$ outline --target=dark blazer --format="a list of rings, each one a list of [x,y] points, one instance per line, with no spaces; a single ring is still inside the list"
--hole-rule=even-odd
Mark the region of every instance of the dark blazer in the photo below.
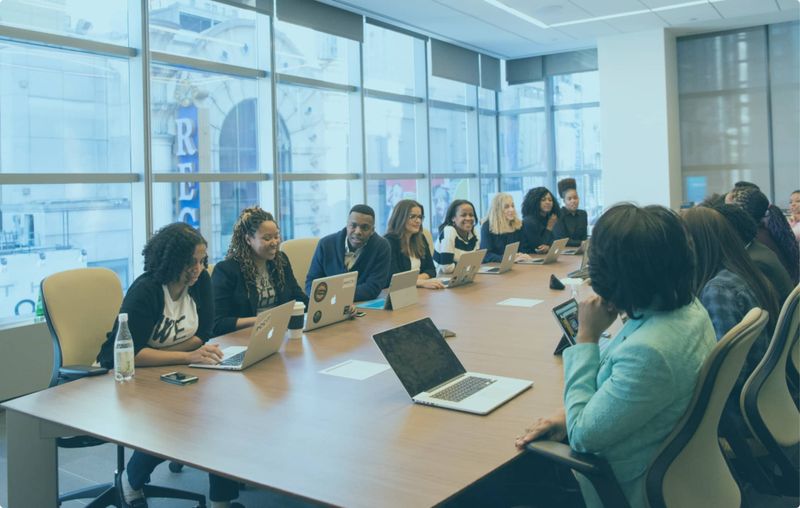
[[[350,271],[358,271],[358,276],[354,300],[359,301],[370,300],[376,298],[382,289],[386,287],[390,278],[391,249],[387,240],[375,233],[368,240],[357,260]],[[314,279],[341,274],[347,272],[344,265],[346,228],[340,231],[322,238],[318,244],[308,272],[305,285],[306,293],[309,293]]]
[[[550,245],[554,239],[553,232],[546,228],[546,219],[538,215],[523,216],[522,239],[519,251],[527,254],[535,253],[536,248],[543,244]]]
[[[577,209],[574,214],[566,210],[566,208],[561,208],[560,214],[552,233],[554,239],[569,238],[567,245],[573,247],[580,246],[582,242],[588,238],[588,216],[586,210]]]
[[[215,265],[211,279],[214,293],[215,310],[214,327],[214,335],[221,335],[236,330],[236,322],[238,318],[256,316],[259,296],[254,288],[246,284],[239,262],[233,259],[227,259]],[[278,285],[279,275],[277,266],[273,263],[268,263],[268,271],[271,282],[275,288],[277,297],[276,305],[280,305],[291,300],[302,301],[307,307],[308,298],[298,284],[294,275],[288,258],[285,253],[278,251],[277,255],[281,257],[285,263],[283,274],[285,283],[282,287]]]
[[[491,233],[488,219],[481,225],[480,248],[487,250],[483,262],[498,262],[502,261],[502,257],[506,246],[511,243],[517,242],[521,242],[522,238],[522,229],[509,233],[497,234]]]
[[[411,269],[411,263],[410,258],[402,253],[400,243],[400,238],[392,233],[385,236],[391,247],[391,256],[390,277],[396,273],[407,271]],[[420,259],[420,274],[426,273],[432,278],[436,277],[436,271],[430,251],[429,245],[424,235],[422,237],[425,248],[425,256]]]
[[[121,306],[120,313],[128,313],[128,324],[134,343],[134,354],[145,348],[153,333],[154,327],[163,320],[165,300],[161,282],[156,281],[149,273],[144,273],[135,280],[126,293]],[[212,294],[211,281],[207,271],[203,269],[197,282],[188,289],[189,296],[194,300],[198,316],[198,328],[195,335],[205,342],[213,336],[214,304]],[[113,369],[114,359],[113,347],[118,325],[118,320],[112,329],[107,335],[107,339],[101,347],[96,360],[104,367]]]
[[[770,249],[758,240],[754,239],[747,247],[747,252],[751,259],[761,271],[766,278],[773,286],[779,298],[779,303],[782,305],[794,287],[790,275],[776,254]]]

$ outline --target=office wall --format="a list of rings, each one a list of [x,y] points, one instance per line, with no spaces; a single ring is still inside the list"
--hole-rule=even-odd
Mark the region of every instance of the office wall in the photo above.
[[[600,93],[603,158],[603,182],[604,202],[606,206],[623,201],[633,201],[642,205],[659,204],[677,209],[680,205],[682,195],[677,90],[677,71],[675,38],[662,29],[607,37],[598,40],[598,65],[600,69]]]

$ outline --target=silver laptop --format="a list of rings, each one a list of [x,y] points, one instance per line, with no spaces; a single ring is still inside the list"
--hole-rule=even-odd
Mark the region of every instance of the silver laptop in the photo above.
[[[506,245],[500,265],[491,267],[487,266],[482,267],[479,269],[479,273],[484,274],[501,274],[510,271],[513,267],[520,243],[521,242],[515,242]]]
[[[455,269],[452,274],[448,277],[440,279],[446,288],[452,288],[473,282],[474,279],[480,268],[481,263],[486,254],[486,249],[480,249],[474,251],[465,253],[461,255]]]
[[[292,300],[279,306],[261,312],[257,317],[255,325],[251,329],[248,346],[231,346],[223,349],[223,360],[218,364],[189,364],[189,367],[223,370],[240,371],[276,353],[281,347],[293,309],[295,300]]]
[[[345,320],[350,318],[358,276],[357,270],[333,276],[315,279],[312,284],[309,296],[309,304],[304,331],[309,331]]]
[[[568,273],[567,276],[571,278],[578,278],[585,279],[589,278],[589,252],[590,246],[587,242],[586,248],[584,250],[581,265],[579,269],[573,271]]]
[[[564,249],[568,240],[567,238],[562,238],[564,239],[555,240],[550,247],[545,257],[541,258],[535,258],[528,260],[522,260],[518,262],[521,264],[532,264],[541,265],[555,263]]]
[[[569,248],[564,250],[561,254],[568,255],[580,255],[584,253],[588,245],[589,239],[582,241],[580,245],[576,248]]]
[[[420,271],[416,269],[403,272],[395,273],[392,277],[384,305],[384,310],[396,310],[416,304],[418,301],[416,282]]]
[[[471,372],[467,372],[430,318],[426,318],[376,334],[373,338],[388,362],[415,403],[435,406],[478,414],[486,414],[533,385],[532,381]]]

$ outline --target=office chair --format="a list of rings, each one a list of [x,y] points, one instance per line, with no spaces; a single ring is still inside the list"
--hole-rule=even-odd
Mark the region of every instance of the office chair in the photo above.
[[[425,228],[423,226],[422,231],[424,236],[428,244],[430,255],[433,256],[435,248],[431,232]]]
[[[280,250],[286,254],[292,266],[292,270],[299,285],[304,288],[307,274],[309,268],[319,240],[319,238],[301,238],[284,241],[280,245]]]
[[[742,506],[742,494],[721,450],[718,439],[718,424],[727,399],[738,377],[751,346],[766,325],[768,313],[757,307],[748,312],[742,321],[728,332],[717,344],[703,364],[692,399],[685,413],[646,471],[646,495],[649,506],[656,508],[674,507],[687,508],[733,507]],[[590,480],[606,508],[626,508],[630,506],[609,465],[604,459],[593,454],[575,452],[567,444],[551,441],[534,441],[525,448],[530,452],[543,456],[580,473]]]
[[[82,268],[57,273],[47,277],[41,283],[42,298],[44,313],[53,342],[55,362],[51,386],[93,374],[90,367],[94,362],[108,331],[112,329],[122,302],[122,287],[116,274],[107,268]],[[95,498],[87,505],[92,507],[109,506],[122,506],[115,485],[124,470],[124,447],[117,445],[117,469],[115,473],[115,483],[106,483],[66,493],[59,496],[59,505],[65,501],[88,498]],[[146,485],[144,489],[145,496],[155,498],[159,497],[183,499],[197,501],[200,507],[205,507],[205,496],[175,489]],[[74,436],[57,439],[57,445],[66,448],[78,448],[106,444],[102,440],[89,436]]]
[[[800,444],[800,413],[791,395],[786,376],[788,359],[792,350],[796,351],[800,333],[800,285],[791,292],[784,304],[778,319],[773,337],[766,353],[745,383],[740,400],[742,414],[753,435],[768,453],[768,461],[758,460],[755,453],[749,458],[763,467],[772,481],[777,493],[783,495],[800,496],[800,470],[798,466],[798,448]],[[773,467],[777,467],[777,475]]]

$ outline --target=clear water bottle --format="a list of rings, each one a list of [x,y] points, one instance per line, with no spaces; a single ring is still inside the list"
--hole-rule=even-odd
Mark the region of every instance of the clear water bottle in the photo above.
[[[118,319],[118,327],[114,345],[114,372],[116,382],[125,382],[131,380],[134,376],[135,371],[134,360],[134,347],[132,337],[128,325],[128,317],[127,313],[120,313]]]

